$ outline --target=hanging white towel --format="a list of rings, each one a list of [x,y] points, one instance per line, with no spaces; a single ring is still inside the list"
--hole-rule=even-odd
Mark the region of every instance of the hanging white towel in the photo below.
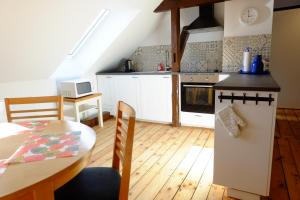
[[[239,126],[242,127],[246,126],[246,123],[241,117],[236,114],[231,106],[226,106],[225,108],[220,111],[215,114],[217,114],[217,118],[221,123],[229,134],[230,136],[237,137],[240,135],[240,130]]]

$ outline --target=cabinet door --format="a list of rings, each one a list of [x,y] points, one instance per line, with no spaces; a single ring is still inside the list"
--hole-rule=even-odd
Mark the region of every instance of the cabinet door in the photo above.
[[[146,75],[141,77],[141,89],[140,87],[141,95],[141,104],[142,118],[145,120],[164,122],[171,122],[172,118],[172,109],[171,111],[172,106],[171,91],[172,93],[171,76],[169,75],[152,75]]]
[[[241,128],[241,134],[237,138],[230,136],[224,127],[218,119],[216,120],[215,127],[214,158],[214,183],[238,190],[260,195],[265,196],[269,196],[269,191],[271,174],[272,160],[273,145],[277,98],[277,93],[246,91],[224,91],[216,90],[215,104],[217,113],[228,105],[232,106],[234,110],[247,124],[245,127]],[[268,97],[270,93],[276,99],[270,106],[268,102],[258,102],[257,106],[255,102],[246,101],[244,105],[242,101],[235,101],[232,105],[230,100],[224,100],[221,102],[217,97],[221,92],[225,95],[230,95],[234,92],[235,96],[243,96],[244,93],[246,96],[255,97],[257,93],[261,97]]]
[[[132,76],[123,75],[119,76],[116,76],[115,79],[115,94],[116,102],[121,101],[123,101],[131,106],[135,109],[137,118],[141,118],[141,114],[139,105],[139,95],[138,93],[140,82],[139,76]]]
[[[114,115],[115,111],[116,103],[114,96],[114,82],[115,78],[114,76],[104,75],[99,75],[97,76],[98,88],[98,92],[102,93],[102,102],[103,110],[106,111],[107,111]]]

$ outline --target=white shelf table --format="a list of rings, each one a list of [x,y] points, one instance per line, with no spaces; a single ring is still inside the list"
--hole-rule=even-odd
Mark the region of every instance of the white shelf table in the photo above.
[[[99,110],[98,111],[98,118],[99,126],[102,127],[103,127],[103,123],[102,106],[102,94],[100,93],[96,93],[94,94],[78,98],[64,98],[64,102],[68,104],[73,104],[74,110],[75,121],[78,122],[80,122],[80,113],[85,113],[90,110],[95,109]],[[95,102],[96,100],[97,104],[98,105],[91,105],[91,103]]]

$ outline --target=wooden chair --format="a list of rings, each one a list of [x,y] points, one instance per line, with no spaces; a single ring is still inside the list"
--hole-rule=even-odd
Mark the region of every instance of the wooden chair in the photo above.
[[[71,199],[94,200],[128,200],[128,195],[130,179],[131,164],[135,122],[135,112],[133,108],[125,103],[120,101],[118,104],[118,109],[116,121],[116,130],[113,153],[112,168],[100,167],[86,168],[82,171],[74,178],[55,192],[55,200],[67,200]],[[129,120],[124,120],[124,115]]]
[[[7,118],[8,122],[12,122],[14,120],[26,119],[51,118],[57,118],[61,121],[64,117],[63,110],[63,97],[59,96],[45,96],[43,97],[36,97],[14,98],[5,98],[5,102]],[[44,104],[45,103],[56,103],[56,108],[40,109],[12,110],[11,106],[14,105]],[[44,113],[46,112],[56,113],[54,114],[41,114],[40,113]],[[38,113],[40,114],[35,115],[32,114],[34,113]]]

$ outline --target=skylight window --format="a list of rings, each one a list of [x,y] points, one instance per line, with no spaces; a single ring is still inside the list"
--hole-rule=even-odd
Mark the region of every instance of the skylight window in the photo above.
[[[111,10],[103,9],[88,29],[78,42],[76,44],[74,48],[70,51],[68,55],[71,56],[75,55],[78,51],[84,44],[87,40],[93,33],[102,21],[106,18],[110,11]]]

